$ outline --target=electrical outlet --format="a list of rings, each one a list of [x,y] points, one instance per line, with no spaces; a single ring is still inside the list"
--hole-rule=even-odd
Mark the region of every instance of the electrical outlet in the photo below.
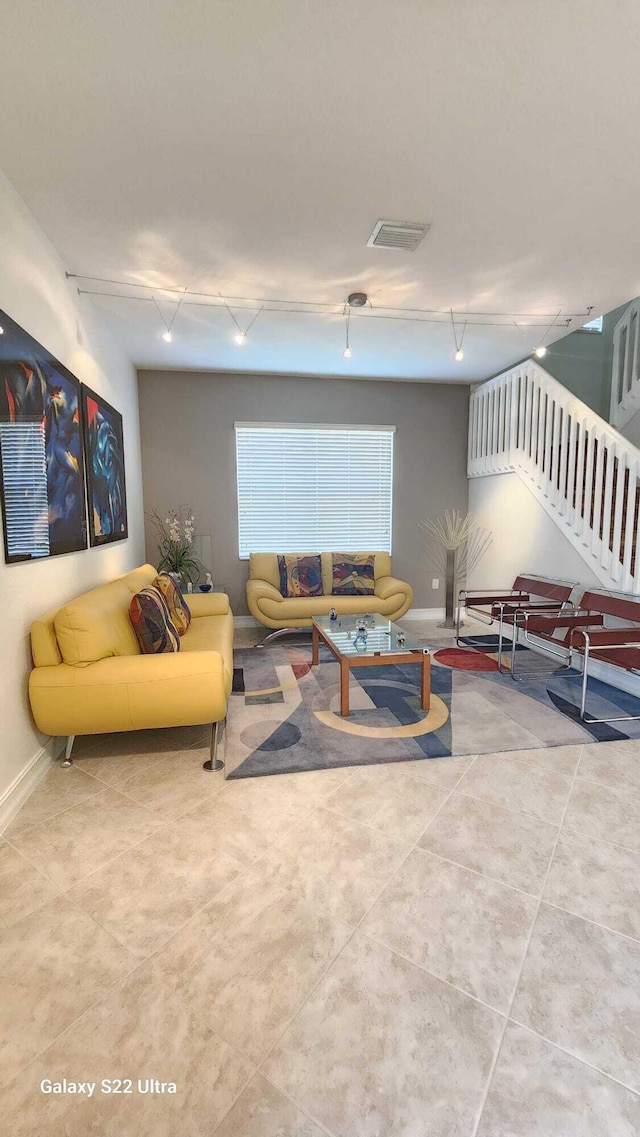
[[[439,578],[432,578],[432,589],[436,590],[437,589],[439,588],[440,583]]]

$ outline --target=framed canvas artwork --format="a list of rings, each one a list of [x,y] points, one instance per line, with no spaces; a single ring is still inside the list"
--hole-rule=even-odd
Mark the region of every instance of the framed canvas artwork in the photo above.
[[[94,546],[127,539],[128,531],[122,415],[99,395],[83,384],[82,397],[90,543]]]
[[[0,310],[0,477],[5,557],[8,563],[42,558],[85,549],[87,544],[86,507],[80,413],[80,383],[71,372],[6,314]]]

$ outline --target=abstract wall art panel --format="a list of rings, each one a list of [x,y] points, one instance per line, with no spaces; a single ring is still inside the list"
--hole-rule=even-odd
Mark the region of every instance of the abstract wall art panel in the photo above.
[[[7,563],[35,559],[86,549],[87,543],[83,452],[80,415],[80,383],[67,368],[4,313],[0,311],[0,476],[5,556]]]
[[[122,415],[100,396],[82,384],[82,394],[90,543],[94,546],[127,539],[128,533]]]

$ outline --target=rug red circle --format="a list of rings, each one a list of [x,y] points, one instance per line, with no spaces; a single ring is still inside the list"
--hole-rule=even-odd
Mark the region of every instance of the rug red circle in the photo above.
[[[434,658],[437,662],[454,669],[459,669],[471,671],[482,671],[489,672],[498,670],[497,662],[485,654],[471,650],[456,648],[444,648],[434,653]]]

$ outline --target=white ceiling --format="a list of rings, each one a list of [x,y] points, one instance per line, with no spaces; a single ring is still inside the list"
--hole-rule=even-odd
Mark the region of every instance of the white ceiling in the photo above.
[[[640,69],[640,5],[634,0],[245,0],[21,0],[2,12],[0,162],[73,272],[152,285],[169,320],[176,304],[160,285],[208,293],[295,301],[260,315],[244,347],[233,344],[234,325],[224,309],[184,303],[176,319],[172,344],[163,343],[161,318],[150,300],[98,298],[94,301],[138,365],[424,378],[479,379],[529,353],[545,330],[514,327],[467,327],[464,363],[454,364],[451,328],[445,324],[379,318],[380,306],[507,313],[570,314],[605,311],[640,292],[640,151],[635,123]],[[373,224],[379,217],[431,222],[433,228],[414,254],[365,247]],[[352,319],[352,360],[343,361],[344,325],[339,309],[347,293],[356,288],[369,292],[375,308]],[[303,301],[335,304],[334,315],[294,314]],[[79,281],[83,287],[150,296],[147,292]],[[233,309],[242,324],[254,314]]]

